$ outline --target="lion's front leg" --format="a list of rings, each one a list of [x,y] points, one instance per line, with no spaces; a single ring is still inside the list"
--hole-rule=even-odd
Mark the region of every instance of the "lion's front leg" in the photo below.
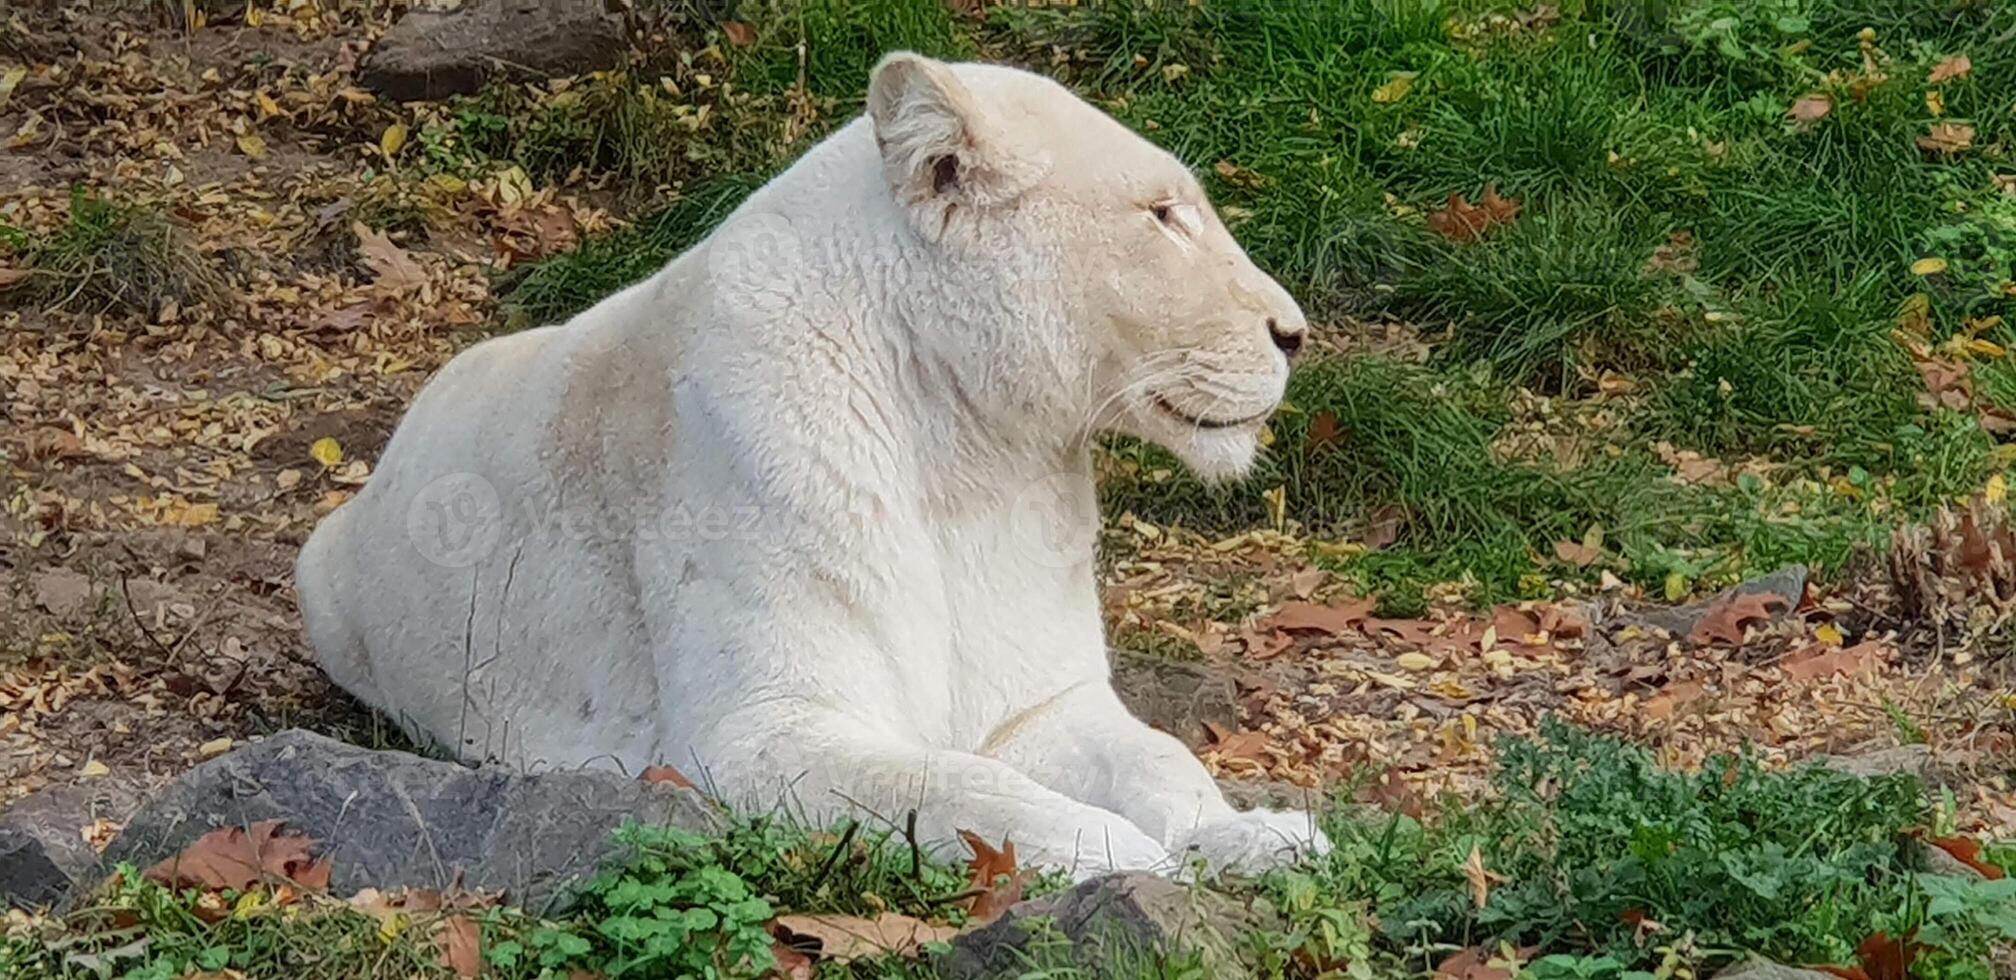
[[[708,769],[712,773],[768,773],[777,776],[724,787],[731,803],[764,811],[780,805],[821,823],[875,815],[899,825],[914,810],[919,843],[931,854],[949,858],[965,853],[959,832],[971,832],[990,842],[1013,841],[1024,864],[1061,869],[1080,880],[1119,870],[1169,871],[1177,866],[1159,842],[1123,816],[1059,793],[1002,761],[969,753],[938,749],[889,737],[844,715],[821,713],[820,718],[795,720],[786,731],[751,733],[725,749],[732,764]]]
[[[1290,862],[1305,854],[1326,852],[1330,845],[1309,812],[1233,809],[1200,761],[1178,740],[1139,721],[1127,711],[1108,682],[1093,682],[1076,687],[1028,714],[987,746],[986,754],[1015,766],[1050,788],[1079,801],[1115,811],[1135,823],[1180,859],[1187,853],[1202,857],[1212,871],[1252,874]]]

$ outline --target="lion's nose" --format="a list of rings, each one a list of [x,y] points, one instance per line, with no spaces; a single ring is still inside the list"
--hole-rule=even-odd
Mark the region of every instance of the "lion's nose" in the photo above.
[[[1284,326],[1276,317],[1269,317],[1266,322],[1270,336],[1275,346],[1292,359],[1302,348],[1307,333],[1306,329],[1298,326]]]

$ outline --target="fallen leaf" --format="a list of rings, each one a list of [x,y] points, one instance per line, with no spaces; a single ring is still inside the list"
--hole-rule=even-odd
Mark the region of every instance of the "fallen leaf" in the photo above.
[[[1272,616],[1261,622],[1260,627],[1290,631],[1303,630],[1319,632],[1334,636],[1354,632],[1358,626],[1366,621],[1377,604],[1377,600],[1354,597],[1343,597],[1325,605],[1306,602],[1290,602],[1285,604]]]
[[[1788,656],[1780,665],[1787,678],[1797,683],[1808,683],[1838,675],[1856,675],[1874,672],[1881,662],[1881,646],[1872,640],[1852,646],[1837,649],[1818,644]]]
[[[748,47],[756,42],[756,32],[749,24],[739,21],[726,21],[721,24],[722,29],[725,36],[734,47]]]
[[[646,783],[668,783],[677,788],[690,789],[697,789],[695,784],[674,767],[663,765],[655,765],[644,768],[639,778]]]
[[[1446,958],[1437,966],[1432,980],[1512,980],[1519,974],[1524,963],[1538,952],[1537,948],[1525,948],[1513,950],[1508,947],[1494,953],[1481,947],[1471,947],[1459,951]]]
[[[236,137],[235,142],[240,151],[249,158],[256,160],[264,158],[268,151],[267,144],[258,134],[249,132]]]
[[[382,291],[396,293],[421,285],[426,281],[425,272],[407,251],[391,241],[385,234],[374,231],[360,222],[354,222],[352,229],[358,240],[358,256],[374,275],[374,285]]]
[[[1589,547],[1579,542],[1569,541],[1556,541],[1552,547],[1558,559],[1577,568],[1585,568],[1602,558],[1600,550]]]
[[[1376,509],[1368,518],[1361,540],[1365,548],[1372,551],[1382,550],[1398,541],[1407,513],[1401,508],[1390,504]]]
[[[234,740],[226,736],[200,743],[196,751],[199,758],[206,759],[214,758],[230,751],[234,744]]]
[[[1427,801],[1393,769],[1388,768],[1372,781],[1360,786],[1353,796],[1358,802],[1369,803],[1389,811],[1403,814],[1418,820],[1424,816],[1428,809]]]
[[[1963,152],[1971,147],[1976,131],[1973,126],[1960,123],[1941,122],[1931,125],[1927,135],[1919,138],[1916,144],[1923,150],[1940,154],[1951,155]]]
[[[793,937],[816,941],[818,958],[842,966],[857,959],[890,956],[917,957],[926,944],[949,942],[960,931],[956,928],[934,924],[896,913],[884,913],[873,918],[842,915],[787,915],[776,918],[774,926]],[[805,951],[805,945],[790,943],[795,950]]]
[[[1509,224],[1519,216],[1521,205],[1517,199],[1502,198],[1498,195],[1495,183],[1487,183],[1478,204],[1472,205],[1461,194],[1452,194],[1443,208],[1428,212],[1426,219],[1430,229],[1452,241],[1460,243],[1474,242],[1496,228]]]
[[[343,451],[339,442],[332,437],[317,438],[310,446],[309,453],[312,458],[326,468],[334,468],[343,461]]]
[[[383,157],[389,162],[395,157],[403,147],[406,141],[408,133],[407,127],[401,123],[393,123],[381,135],[378,146]]]
[[[1034,877],[1034,869],[1018,869],[1014,843],[1005,837],[999,849],[989,846],[984,839],[970,831],[960,830],[959,835],[973,853],[969,866],[969,888],[977,893],[965,903],[969,927],[987,924],[997,919],[1011,907],[1022,900],[1027,885]]]
[[[1794,102],[1788,112],[1788,116],[1795,125],[1803,127],[1817,123],[1831,113],[1834,104],[1831,97],[1822,93],[1814,93],[1802,97]]]
[[[267,820],[252,824],[250,828],[236,827],[220,828],[205,834],[178,854],[147,868],[144,877],[168,887],[242,891],[273,881],[289,881],[311,890],[327,889],[330,868],[327,862],[317,860],[310,854],[316,842],[302,834],[285,831],[285,820]]]
[[[2001,867],[1984,861],[1981,856],[1982,844],[1973,838],[1950,836],[1935,838],[1926,838],[1926,843],[1942,850],[1978,873],[1986,880],[1995,881],[2003,880],[2007,875]]]
[[[1910,270],[1914,275],[1927,276],[1943,273],[1948,270],[1948,262],[1944,258],[1936,257],[1925,257],[1912,263]]]
[[[782,938],[773,938],[772,953],[776,963],[772,975],[787,980],[815,980],[816,968],[811,958],[790,945]]]
[[[102,777],[110,773],[110,768],[100,760],[90,759],[78,771],[79,778],[86,779]]]
[[[26,76],[28,69],[24,66],[16,66],[0,73],[0,112],[4,112],[5,108],[13,93]]]
[[[1409,652],[1401,654],[1395,658],[1396,665],[1411,672],[1423,672],[1433,669],[1438,663],[1434,658],[1419,652]]]
[[[1309,453],[1330,448],[1342,443],[1342,436],[1338,416],[1333,412],[1326,410],[1317,412],[1313,415],[1305,440],[1305,448]],[[4,288],[4,282],[0,282],[0,288]]]
[[[1266,749],[1269,743],[1268,737],[1262,732],[1247,730],[1236,732],[1228,732],[1216,723],[1208,722],[1204,725],[1211,740],[1208,748],[1222,759],[1263,762],[1267,759]]]
[[[1487,906],[1490,887],[1493,883],[1502,883],[1505,879],[1485,868],[1479,845],[1474,844],[1464,863],[1463,870],[1470,887],[1474,906],[1481,911]]]
[[[443,920],[434,937],[440,950],[441,963],[450,969],[459,977],[472,980],[480,975],[482,966],[480,932],[475,922],[466,915],[454,914]]]
[[[1971,59],[1964,53],[1946,58],[1935,65],[1928,75],[1927,84],[1937,85],[1947,81],[1967,76],[1972,71]]]
[[[31,270],[0,266],[0,290],[9,289],[30,278],[33,274]]]
[[[1746,628],[1753,623],[1770,621],[1776,613],[1791,608],[1785,597],[1770,593],[1732,594],[1714,600],[1689,633],[1689,640],[1696,645],[1705,646],[1720,642],[1739,647],[1746,641]]]
[[[1418,73],[1407,71],[1392,72],[1390,80],[1376,88],[1371,94],[1371,100],[1376,103],[1387,104],[1398,102],[1408,94]]]
[[[1669,721],[1678,710],[1699,699],[1706,690],[1705,682],[1696,680],[1670,682],[1659,693],[1646,701],[1642,709],[1643,716],[1652,721]]]

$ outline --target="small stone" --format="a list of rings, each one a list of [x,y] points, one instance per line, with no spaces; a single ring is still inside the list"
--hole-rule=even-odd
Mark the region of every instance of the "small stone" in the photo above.
[[[78,777],[88,779],[102,777],[110,773],[109,767],[98,759],[93,759],[86,762],[78,771]]]
[[[197,751],[198,756],[203,759],[211,759],[230,751],[234,744],[233,740],[227,736],[205,742],[198,746]]]

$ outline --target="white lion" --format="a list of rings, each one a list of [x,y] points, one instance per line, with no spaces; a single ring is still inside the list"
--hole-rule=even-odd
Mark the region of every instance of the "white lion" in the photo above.
[[[674,764],[741,806],[789,805],[827,822],[859,808],[897,820],[914,809],[921,838],[949,850],[961,829],[1015,842],[1026,860],[1088,876],[1112,869],[1174,868],[1199,855],[1215,869],[1254,872],[1327,844],[1306,812],[1235,811],[1185,746],[1131,718],[1111,687],[1093,566],[1097,519],[1088,438],[1113,429],[1164,444],[1211,478],[1243,473],[1307,330],[1297,303],[1246,257],[1180,162],[1043,77],[1007,68],[942,63],[899,52],[875,69],[865,115],[822,142],[669,266],[566,323],[486,341],[448,363],[411,406],[366,489],[320,524],[299,557],[297,584],[309,636],[333,680],[416,733],[462,754],[530,767]]]

